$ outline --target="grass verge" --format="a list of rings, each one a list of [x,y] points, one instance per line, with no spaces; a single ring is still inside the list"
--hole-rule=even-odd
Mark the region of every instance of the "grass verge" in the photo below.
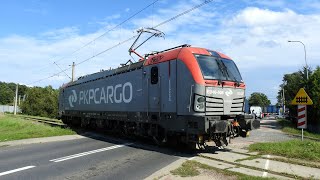
[[[220,169],[210,166],[200,163],[196,161],[190,160],[192,161],[187,160],[189,161],[184,162],[180,167],[170,172],[174,175],[178,175],[182,177],[191,177],[199,175],[200,173],[198,169],[202,169],[210,171],[213,171],[217,173],[222,174],[226,176],[230,176],[235,177],[240,180],[251,180],[270,179],[275,179],[273,178],[266,178],[251,176],[236,172],[235,172],[228,170],[225,169],[225,170]]]
[[[32,121],[25,120],[21,117],[12,116],[6,115],[0,117],[0,142],[15,140],[31,138],[46,137],[52,136],[69,135],[76,134],[75,132],[70,129],[65,129],[58,127],[52,127],[44,124],[38,123],[36,123]]]
[[[290,141],[276,142],[257,143],[249,145],[249,151],[254,151],[266,154],[270,154],[277,155],[289,158],[293,158],[318,162],[320,162],[320,142],[307,140],[303,141],[299,140],[288,140]]]
[[[296,129],[296,128],[290,121],[283,119],[279,119],[278,121],[279,123],[282,127],[282,131],[288,133],[292,134],[301,135],[301,131],[300,129]],[[320,139],[320,134],[308,132],[309,131],[304,131],[304,136]]]

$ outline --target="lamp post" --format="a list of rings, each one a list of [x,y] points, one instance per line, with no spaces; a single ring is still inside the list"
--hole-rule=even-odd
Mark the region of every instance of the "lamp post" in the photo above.
[[[306,51],[305,44],[303,42],[299,41],[294,41],[288,40],[288,42],[294,42],[301,43],[302,44],[304,48],[305,60],[306,67],[307,79],[308,81],[308,67],[306,57]]]
[[[301,43],[302,44],[304,48],[305,58],[306,69],[307,77],[307,81],[308,79],[308,67],[306,57],[306,51],[305,44],[303,42],[299,41],[292,41],[288,40],[288,42],[294,42]],[[302,136],[301,137],[303,142],[303,128],[301,128]],[[305,109],[307,107],[305,104]]]

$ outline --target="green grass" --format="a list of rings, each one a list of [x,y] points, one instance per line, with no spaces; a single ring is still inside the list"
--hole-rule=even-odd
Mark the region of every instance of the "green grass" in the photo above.
[[[249,151],[257,151],[261,153],[277,155],[289,158],[293,158],[311,161],[320,162],[320,142],[307,140],[303,141],[299,140],[288,140],[290,141],[276,142],[259,143],[251,144],[249,147]]]
[[[301,135],[301,129],[296,129],[296,126],[289,121],[284,119],[279,119],[278,121],[279,123],[282,127],[282,131],[288,133],[292,134]],[[304,136],[320,139],[320,134],[308,132],[309,131],[304,131]]]
[[[25,120],[21,117],[14,116],[8,115],[3,115],[5,116],[0,116],[0,142],[15,140],[31,138],[46,137],[52,136],[69,135],[76,134],[75,132],[69,129],[65,129],[58,127],[52,127],[48,125],[43,124],[34,122],[29,120]]]
[[[198,163],[194,161],[187,161],[183,163],[180,167],[176,169],[171,171],[172,174],[174,175],[178,175],[182,177],[191,177],[199,175],[200,173],[197,169]]]
[[[189,161],[184,162],[180,167],[170,172],[174,175],[178,175],[182,177],[191,177],[199,175],[200,173],[198,169],[203,169],[216,172],[224,175],[227,176],[237,177],[237,179],[242,180],[251,180],[270,179],[275,179],[273,178],[266,178],[251,176],[240,173],[227,170],[226,169],[224,170],[213,167],[200,163],[196,161],[191,161],[187,160]]]

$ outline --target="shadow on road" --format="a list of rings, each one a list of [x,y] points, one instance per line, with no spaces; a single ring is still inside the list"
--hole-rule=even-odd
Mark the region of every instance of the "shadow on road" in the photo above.
[[[155,144],[152,140],[148,139],[133,137],[127,137],[116,134],[108,134],[100,132],[92,131],[86,131],[82,129],[72,129],[75,131],[80,135],[88,138],[96,140],[114,144],[119,144],[133,143],[125,146],[127,146],[133,148],[156,152],[168,155],[181,157],[188,158],[192,157],[196,155],[197,151],[189,150],[185,148],[179,147],[159,146]]]

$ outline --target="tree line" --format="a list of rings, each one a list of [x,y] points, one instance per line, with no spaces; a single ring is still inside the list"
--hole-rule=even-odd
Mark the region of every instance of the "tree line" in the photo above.
[[[21,101],[20,108],[23,114],[27,114],[27,115],[47,117],[54,118],[57,116],[58,110],[58,100],[59,90],[52,88],[52,86],[40,87],[28,87],[24,85],[19,85],[18,91],[18,95],[25,96],[24,101]],[[16,88],[16,83],[10,83],[0,82],[0,104],[5,105],[14,105],[14,100]]]
[[[9,83],[1,82],[0,80],[0,104],[3,105],[12,105],[14,104],[14,100],[16,88],[16,84],[14,83]],[[25,95],[28,88],[28,87],[24,85],[20,85],[19,87],[18,96],[19,94],[22,98]]]
[[[316,131],[320,132],[320,67],[318,66],[313,70],[309,67],[308,72],[306,68],[290,74],[285,74],[283,77],[283,82],[280,86],[280,89],[278,93],[277,99],[279,104],[282,104],[283,98],[283,88],[284,90],[284,96],[285,102],[284,102],[286,106],[289,110],[289,114],[292,118],[297,116],[297,105],[291,105],[291,102],[294,98],[300,88],[304,88],[307,93],[313,101],[313,105],[307,106],[307,119],[308,129],[312,131]],[[307,71],[309,78],[307,79]]]

